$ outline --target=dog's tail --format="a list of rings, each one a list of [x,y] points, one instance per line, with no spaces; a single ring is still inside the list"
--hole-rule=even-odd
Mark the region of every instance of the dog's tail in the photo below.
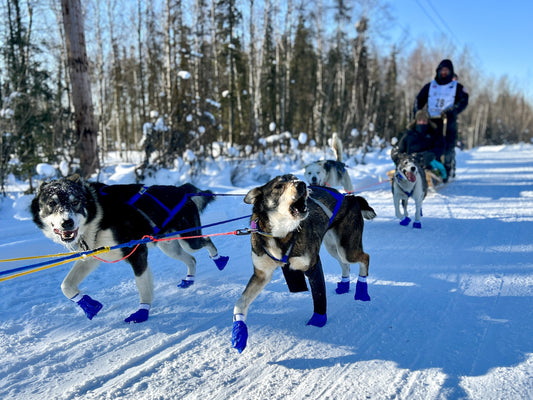
[[[209,204],[215,200],[215,197],[212,191],[208,190],[202,190],[189,183],[183,184],[183,186],[191,197],[191,200],[195,203],[197,207],[199,212],[204,211],[208,204]]]
[[[335,132],[332,136],[331,141],[331,148],[335,154],[336,160],[336,161],[341,162],[343,162],[343,147],[342,142],[338,136],[339,135]]]
[[[361,210],[364,219],[370,220],[374,219],[377,215],[374,210],[363,197],[359,196],[354,196],[357,201]]]

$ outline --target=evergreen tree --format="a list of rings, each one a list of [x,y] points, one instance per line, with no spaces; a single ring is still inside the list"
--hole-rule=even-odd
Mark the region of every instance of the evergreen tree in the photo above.
[[[287,120],[287,129],[296,134],[300,132],[312,132],[313,125],[311,109],[313,109],[316,96],[316,73],[317,63],[316,56],[311,41],[311,33],[305,25],[304,16],[300,14],[294,42],[293,55],[291,66],[291,98]]]
[[[49,75],[41,66],[37,59],[41,49],[32,43],[32,25],[33,10],[30,4],[25,14],[19,0],[7,0],[5,19],[6,23],[5,42],[1,52],[6,70],[6,75],[2,90],[3,97],[0,119],[0,127],[2,135],[2,151],[0,162],[0,180],[3,187],[6,174],[12,172],[30,180],[30,190],[32,190],[31,179],[35,171],[35,166],[43,160],[55,162],[55,153],[52,130],[52,111],[49,107],[52,103],[53,94],[49,86]],[[8,168],[9,157],[15,157],[14,163]]]

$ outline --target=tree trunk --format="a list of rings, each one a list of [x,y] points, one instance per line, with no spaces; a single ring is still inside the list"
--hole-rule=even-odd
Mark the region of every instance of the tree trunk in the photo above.
[[[99,165],[97,151],[97,131],[94,116],[88,67],[88,63],[85,44],[84,25],[80,0],[61,0],[65,38],[68,56],[68,61],[75,117],[75,127],[78,140],[77,144],[80,160],[81,172],[84,177],[88,177],[98,169]]]

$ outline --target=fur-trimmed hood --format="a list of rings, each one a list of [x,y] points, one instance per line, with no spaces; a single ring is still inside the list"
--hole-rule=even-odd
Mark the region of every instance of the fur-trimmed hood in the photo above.
[[[419,110],[416,112],[414,120],[411,121],[407,126],[408,130],[414,129],[416,125],[416,121],[419,119],[427,119],[429,125],[431,129],[436,130],[437,126],[430,118],[430,116],[426,108],[422,108],[424,109]]]

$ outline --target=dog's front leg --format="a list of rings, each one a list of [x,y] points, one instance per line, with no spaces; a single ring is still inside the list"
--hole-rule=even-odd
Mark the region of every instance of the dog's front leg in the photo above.
[[[249,306],[271,279],[274,269],[261,270],[254,266],[254,272],[247,285],[244,291],[236,303],[234,309],[232,337],[232,346],[238,350],[240,354],[244,349],[246,347],[248,335],[247,327],[245,322],[247,315]]]
[[[395,214],[398,219],[403,219],[404,215],[401,213],[400,208],[401,197],[397,194],[394,194],[393,198],[394,200]]]
[[[416,210],[415,213],[415,221],[413,224],[413,228],[417,228],[420,229],[421,227],[422,207],[422,203],[423,199],[421,198],[417,198],[415,201]]]
[[[401,221],[400,220],[400,225],[405,226],[409,225],[411,221],[411,220],[408,215],[408,198],[403,196],[399,196],[394,200],[398,201],[395,203],[396,211],[396,215]],[[403,216],[400,210],[400,202],[403,212]]]
[[[307,324],[319,327],[323,327],[327,321],[327,313],[326,315],[327,307],[326,292],[324,276],[320,258],[319,257],[317,264],[303,273],[308,277],[312,295],[314,308],[314,312],[313,315]]]
[[[102,307],[101,303],[93,299],[87,295],[82,295],[79,290],[78,285],[93,271],[98,267],[100,261],[91,257],[86,259],[76,261],[71,269],[61,284],[61,288],[64,295],[71,300],[76,303],[82,308],[86,315],[90,320],[99,312]]]

